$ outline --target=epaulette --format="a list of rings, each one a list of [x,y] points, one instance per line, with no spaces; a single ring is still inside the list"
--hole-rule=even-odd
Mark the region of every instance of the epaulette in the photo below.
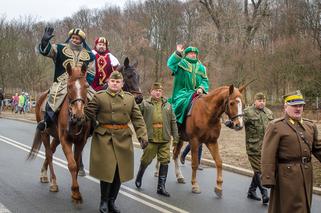
[[[315,123],[311,120],[306,118],[302,118],[302,119],[304,122],[308,122]]]
[[[103,90],[100,90],[96,92],[98,94],[107,92],[107,89]]]
[[[132,93],[125,91],[124,90],[124,94],[132,96],[134,96]]]
[[[281,122],[281,121],[285,120],[285,117],[280,117],[282,118],[278,118],[271,121],[273,123]]]

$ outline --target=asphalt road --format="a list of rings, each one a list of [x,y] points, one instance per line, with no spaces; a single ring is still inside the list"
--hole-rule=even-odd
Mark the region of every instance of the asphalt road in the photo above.
[[[65,158],[60,147],[55,155],[55,169],[58,181],[59,188],[59,192],[55,193],[49,192],[49,185],[40,183],[39,180],[40,169],[43,161],[43,155],[40,153],[38,158],[33,161],[25,161],[26,157],[31,145],[35,128],[35,124],[27,123],[0,118],[0,212],[6,212],[5,208],[12,213],[75,212],[98,212],[98,207],[100,199],[99,181],[87,175],[86,177],[79,177],[80,189],[84,200],[84,204],[76,205],[71,202],[70,193],[70,188],[71,178],[67,168]],[[154,170],[154,162],[149,166],[144,176],[142,189],[138,191],[135,186],[133,180],[122,185],[119,196],[116,202],[122,212],[130,213],[175,212],[232,213],[236,212],[241,213],[259,213],[267,212],[267,208],[259,202],[246,199],[246,193],[250,182],[250,178],[229,172],[224,171],[223,174],[224,181],[223,186],[223,199],[216,198],[214,191],[216,172],[214,168],[206,168],[202,171],[198,172],[198,178],[202,192],[201,194],[192,194],[191,189],[190,180],[191,170],[189,162],[186,162],[186,166],[182,166],[182,172],[186,179],[187,184],[178,184],[174,176],[174,170],[172,162],[170,168],[169,175],[166,186],[172,197],[168,198],[160,196],[156,193],[157,179],[153,176]],[[312,212],[320,212],[321,206],[321,197],[314,194]],[[90,141],[88,141],[83,154],[85,167],[88,168],[89,158]],[[135,175],[139,165],[139,159],[142,153],[140,149],[135,149]]]

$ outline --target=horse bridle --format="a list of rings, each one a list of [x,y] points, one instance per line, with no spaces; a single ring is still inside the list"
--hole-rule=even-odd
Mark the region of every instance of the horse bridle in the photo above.
[[[235,119],[239,117],[243,117],[244,115],[244,113],[238,114],[232,117],[231,116],[229,112],[229,95],[226,99],[225,104],[225,111],[224,109],[225,114],[227,114],[230,121],[234,121]]]

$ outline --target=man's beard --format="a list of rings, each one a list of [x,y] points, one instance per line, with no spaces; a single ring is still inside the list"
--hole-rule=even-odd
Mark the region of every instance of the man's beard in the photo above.
[[[99,54],[102,54],[106,52],[106,49],[104,48],[98,48],[97,51]]]

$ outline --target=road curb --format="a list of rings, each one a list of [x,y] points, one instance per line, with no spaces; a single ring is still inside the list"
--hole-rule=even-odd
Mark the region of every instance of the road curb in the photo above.
[[[246,169],[223,163],[223,169],[227,171],[233,172],[242,175],[252,177],[254,171]],[[26,119],[10,117],[5,117],[7,116],[0,115],[0,118],[3,118],[11,120],[16,120],[25,122],[29,123],[33,123],[36,124],[36,121],[34,121]],[[202,158],[201,160],[201,164],[212,167],[215,167],[215,162],[212,160]],[[319,195],[321,195],[321,188],[317,187],[313,187],[313,193]],[[140,144],[136,142],[134,142],[134,146],[137,148],[140,148]],[[191,160],[191,156],[187,154],[186,158],[187,160]]]

